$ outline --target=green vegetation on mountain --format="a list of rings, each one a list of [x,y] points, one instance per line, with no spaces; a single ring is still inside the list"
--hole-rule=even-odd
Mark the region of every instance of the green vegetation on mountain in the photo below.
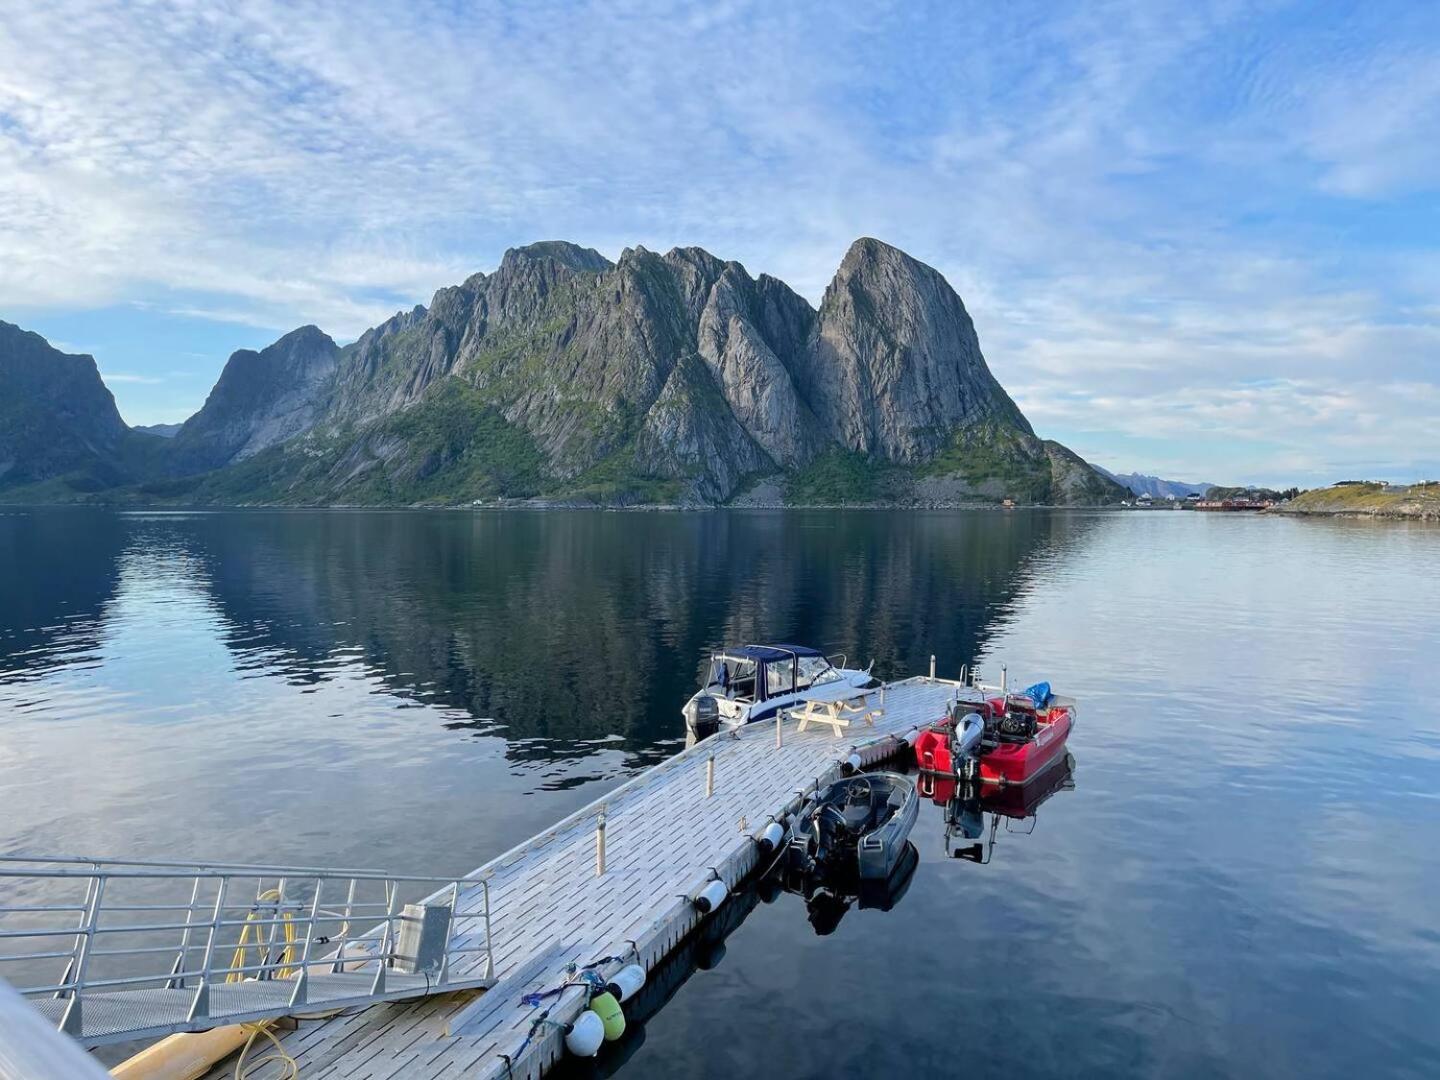
[[[819,456],[806,466],[786,475],[783,489],[785,500],[790,505],[864,505],[879,502],[903,493],[910,478],[909,470],[852,450],[836,449]]]
[[[192,478],[146,485],[145,492],[156,497],[207,503],[313,504],[449,504],[462,500],[529,497],[541,492],[543,458],[528,435],[508,422],[459,379],[446,379],[415,406],[370,427],[360,439],[349,426],[323,433],[315,433],[265,450],[227,468]]]
[[[1010,498],[1018,503],[1033,504],[1046,503],[1051,500],[1052,478],[1051,464],[1042,441],[1015,427],[991,421],[957,430],[941,451],[920,469],[922,475],[934,477],[949,476],[962,480],[977,494],[996,499]]]

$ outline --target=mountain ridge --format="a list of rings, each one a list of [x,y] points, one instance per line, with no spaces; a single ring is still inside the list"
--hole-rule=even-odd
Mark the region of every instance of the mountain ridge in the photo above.
[[[1135,496],[1148,495],[1154,498],[1184,498],[1192,494],[1203,496],[1215,485],[1208,483],[1192,483],[1181,481],[1163,479],[1157,476],[1135,472],[1123,474],[1118,474],[1097,465],[1095,469],[1128,490]]]
[[[131,497],[219,502],[404,504],[538,496],[601,503],[724,504],[764,477],[798,476],[846,455],[887,475],[887,489],[897,501],[924,499],[922,478],[949,501],[1114,502],[1124,491],[1066,449],[1041,439],[990,371],[964,303],[937,270],[871,237],[852,244],[817,309],[780,280],[690,246],[658,254],[636,245],[615,260],[566,241],[545,241],[507,250],[494,270],[438,290],[429,304],[398,313],[342,348],[313,325],[291,331],[263,350],[233,353],[203,406],[172,439],[145,438],[151,456]]]

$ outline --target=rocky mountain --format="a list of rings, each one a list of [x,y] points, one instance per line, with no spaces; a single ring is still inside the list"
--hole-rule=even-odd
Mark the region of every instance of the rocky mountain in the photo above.
[[[339,349],[335,342],[313,325],[292,331],[260,352],[241,350],[231,355],[202,408],[185,422],[175,436],[171,463],[178,472],[201,472],[243,459],[309,430],[322,415],[331,395]]]
[[[691,247],[660,255],[637,246],[612,263],[598,252],[557,240],[506,251],[498,268],[437,292],[430,305],[403,311],[342,349],[315,327],[302,327],[262,351],[234,353],[203,408],[180,431],[146,491],[151,496],[209,502],[354,503],[460,502],[497,496],[547,496],[572,501],[724,503],[767,478],[781,481],[792,499],[858,501],[861,489],[883,499],[1091,503],[1119,499],[1125,492],[1058,444],[1041,441],[989,370],[964,303],[937,271],[874,239],[854,243],[817,310],[782,282]],[[868,479],[857,485],[829,481],[859,475]]]
[[[971,318],[958,295],[937,271],[878,241],[866,238],[853,244],[823,298],[812,335],[797,357],[799,387],[825,428],[850,449],[898,462],[917,463],[932,460],[957,431],[991,423],[1033,437],[1032,428],[987,368]]]
[[[1215,485],[1207,483],[1194,484],[1180,481],[1162,479],[1156,476],[1135,473],[1115,474],[1099,466],[1095,466],[1096,470],[1127,489],[1136,496],[1149,494],[1152,498],[1166,498],[1172,496],[1177,499],[1183,499],[1191,494],[1205,495],[1208,490]]]
[[[62,479],[77,491],[95,490],[125,482],[130,475],[125,466],[123,447],[128,431],[91,355],[67,354],[51,347],[41,336],[0,320],[0,490]]]

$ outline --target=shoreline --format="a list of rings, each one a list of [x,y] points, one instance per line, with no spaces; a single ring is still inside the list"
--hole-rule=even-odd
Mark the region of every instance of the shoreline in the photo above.
[[[997,504],[965,502],[896,503],[892,502],[842,503],[768,503],[709,504],[655,503],[609,504],[538,500],[519,500],[510,502],[493,502],[480,505],[461,504],[277,503],[140,503],[92,501],[46,502],[0,502],[0,513],[17,510],[58,509],[77,509],[143,512],[187,512],[241,510],[288,510],[486,512],[506,510],[623,512],[637,513],[753,511],[871,510],[910,511],[954,510],[982,512],[1049,511],[1143,511],[1139,508],[1100,504],[1027,504],[1008,507]]]
[[[1376,519],[1388,521],[1405,521],[1409,522],[1440,523],[1440,510],[1425,508],[1413,510],[1398,509],[1320,508],[1286,508],[1276,507],[1264,512],[1292,517],[1316,517],[1362,519]]]

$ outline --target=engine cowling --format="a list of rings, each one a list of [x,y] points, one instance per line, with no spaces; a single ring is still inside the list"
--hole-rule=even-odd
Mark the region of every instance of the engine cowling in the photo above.
[[[685,706],[685,716],[688,733],[697,741],[709,737],[719,730],[721,716],[718,701],[714,696],[707,694],[698,694]]]

